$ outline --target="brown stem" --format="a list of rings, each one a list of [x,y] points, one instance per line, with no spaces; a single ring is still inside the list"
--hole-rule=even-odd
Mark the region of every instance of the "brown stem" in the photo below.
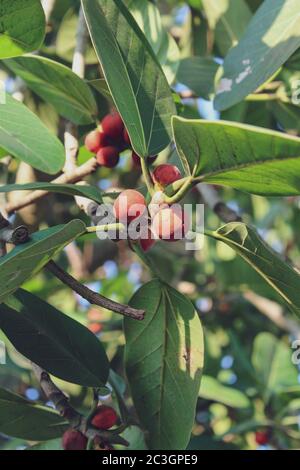
[[[230,208],[220,199],[218,194],[216,190],[210,185],[202,183],[197,185],[198,192],[200,193],[204,201],[215,213],[220,219],[226,223],[242,221],[242,219],[235,211]]]
[[[50,182],[56,184],[72,184],[76,183],[81,180],[85,177],[93,173],[97,168],[97,163],[95,158],[92,158],[82,165],[74,169],[73,173],[63,174]],[[21,200],[15,203],[7,204],[6,208],[5,208],[8,214],[11,214],[21,209],[34,203],[49,194],[49,192],[44,190],[37,190],[30,193]]]
[[[80,283],[74,278],[57,265],[55,262],[51,261],[45,267],[60,280],[74,291],[94,305],[97,305],[125,316],[138,320],[144,320],[145,310],[138,310],[126,305],[121,304],[111,300],[101,295],[94,292],[85,286]]]
[[[91,439],[98,437],[105,442],[109,442],[122,445],[127,446],[128,442],[112,431],[108,431],[96,429],[88,425],[88,421],[84,416],[71,406],[68,399],[64,394],[54,383],[48,373],[37,365],[32,362],[32,369],[42,389],[48,400],[52,401],[56,409],[60,414],[63,417],[69,422],[71,427],[83,433],[87,437]]]

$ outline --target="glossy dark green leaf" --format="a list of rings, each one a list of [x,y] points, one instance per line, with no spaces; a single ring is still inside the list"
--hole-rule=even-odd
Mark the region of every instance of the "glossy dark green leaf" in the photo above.
[[[300,194],[300,139],[296,137],[270,130],[238,123],[223,121],[187,120],[174,116],[173,123],[174,135],[178,151],[187,172],[194,175],[200,181],[228,186],[251,193],[269,196],[284,196]]]
[[[80,220],[73,220],[67,224],[57,226],[37,232],[31,235],[30,240],[26,243],[16,247],[6,255],[0,258],[0,283],[1,287],[0,298],[0,303],[4,301],[7,297],[18,289],[24,282],[42,269],[49,261],[52,258],[68,244],[85,232],[85,224]]]
[[[44,441],[60,437],[64,431],[68,426],[63,418],[56,412],[52,409],[28,401],[22,397],[1,388],[0,391],[0,432],[10,436],[33,441]]]
[[[46,127],[35,114],[32,113],[26,106],[12,98],[10,95],[6,94],[5,104],[1,104],[0,123],[0,146],[10,154],[25,162],[39,170],[49,174],[57,174],[62,168],[65,161],[65,151],[63,146],[56,136],[52,135]]]
[[[171,139],[170,133],[171,129],[171,116],[176,113],[170,88],[158,62],[148,42],[132,16],[123,3],[115,0],[81,0],[92,40],[97,54],[102,66],[103,72],[112,96],[128,130],[134,150],[142,157],[156,154],[167,146]]]
[[[4,61],[5,65],[16,74],[16,76],[21,77],[31,89],[44,100],[52,105],[60,115],[77,124],[84,125],[95,121],[97,113],[97,106],[92,93],[88,85],[82,80],[69,68],[55,61],[39,56],[27,56]]]
[[[104,349],[96,336],[83,326],[38,297],[23,290],[19,289],[14,295],[8,298],[4,304],[0,304],[0,327],[17,350],[26,357],[53,375],[66,381],[89,387],[101,387],[107,382],[109,371],[109,364]]]
[[[183,59],[180,63],[176,78],[181,83],[185,85],[190,89],[198,96],[208,99],[214,92],[215,78],[219,66],[212,58],[202,57],[192,57]]]
[[[171,287],[157,280],[153,280],[139,289],[132,298],[131,305],[137,308],[143,308],[147,311],[144,322],[136,322],[132,320],[125,319],[125,333],[126,343],[125,358],[127,374],[135,406],[140,420],[148,435],[148,444],[151,449],[185,449],[188,443],[194,421],[195,408],[198,395],[203,364],[203,336],[201,324],[197,313],[189,300]]]
[[[33,183],[21,184],[16,184],[6,185],[0,186],[0,193],[7,193],[15,191],[36,190],[45,190],[45,191],[63,194],[74,196],[82,196],[92,200],[100,204],[102,203],[102,194],[100,190],[96,187],[87,185],[63,184],[56,184],[40,182]]]
[[[244,35],[236,47],[230,50],[224,61],[224,71],[215,100],[215,107],[219,110],[225,109],[244,99],[247,95],[253,92],[275,73],[300,45],[299,14],[299,0],[265,0],[253,17]]]
[[[18,56],[35,50],[39,48],[44,39],[46,26],[44,13],[40,0],[1,0],[0,5],[0,59]]]
[[[238,222],[234,222],[226,225],[211,234],[216,239],[224,242],[234,250],[247,262],[253,267],[257,272],[282,298],[287,304],[291,310],[300,315],[300,301],[299,297],[300,281],[300,274],[288,263],[283,260],[279,254],[272,250],[258,234],[255,229],[243,223]]]

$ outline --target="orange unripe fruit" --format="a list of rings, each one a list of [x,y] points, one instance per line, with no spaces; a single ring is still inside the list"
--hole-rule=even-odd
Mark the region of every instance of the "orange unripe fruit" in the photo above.
[[[69,429],[63,434],[62,441],[62,446],[64,450],[85,450],[87,445],[88,440],[82,433],[78,431],[73,429]]]
[[[175,165],[167,164],[163,164],[161,165],[160,165],[154,170],[153,175],[154,182],[164,187],[169,185],[182,178],[180,171]]]
[[[189,219],[187,213],[185,213],[181,207],[176,205],[160,210],[154,217],[152,223],[152,228],[157,237],[163,240],[168,241],[174,241],[179,240],[184,238],[189,229]]]
[[[112,168],[116,166],[119,162],[119,152],[118,148],[112,146],[108,146],[100,149],[97,153],[96,157],[98,165],[107,167],[108,168]]]
[[[105,134],[115,141],[123,141],[124,124],[120,115],[116,112],[106,115],[101,122],[101,123],[103,131]]]
[[[97,153],[98,151],[101,147],[101,140],[102,140],[100,132],[96,129],[87,134],[87,135],[85,138],[85,145],[88,150],[93,153]]]
[[[116,219],[122,222],[126,223],[126,221],[130,222],[143,214],[146,209],[146,202],[144,196],[136,190],[129,189],[122,192],[115,201],[114,206],[114,212]]]
[[[97,409],[93,418],[91,422],[93,426],[94,426],[99,429],[109,429],[117,423],[118,419],[118,417],[114,409],[108,406],[102,405],[97,408]]]
[[[103,325],[101,323],[93,322],[88,325],[88,329],[93,333],[96,335],[100,333],[103,329]]]

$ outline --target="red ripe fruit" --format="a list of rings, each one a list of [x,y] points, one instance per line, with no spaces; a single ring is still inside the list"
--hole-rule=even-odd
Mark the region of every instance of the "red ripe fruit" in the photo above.
[[[111,146],[107,146],[100,149],[97,153],[96,157],[98,165],[107,167],[108,168],[112,168],[116,166],[119,162],[119,150],[115,147]]]
[[[136,190],[129,189],[122,192],[115,201],[114,206],[114,213],[116,218],[120,221],[126,223],[126,221],[130,222],[143,214],[146,208],[146,202],[144,196]]]
[[[152,223],[152,228],[157,237],[163,240],[173,242],[184,238],[189,229],[189,218],[187,214],[183,210],[181,206],[175,205],[168,208],[164,208],[157,213],[154,217]]]
[[[116,112],[109,114],[106,116],[104,118],[101,122],[102,128],[104,133],[112,139],[117,142],[123,140],[124,124],[120,115]]]
[[[88,150],[93,153],[97,153],[101,146],[102,137],[100,136],[102,135],[97,129],[93,131],[92,131],[88,134],[87,135],[85,139],[85,145]]]
[[[150,228],[148,230],[148,238],[141,238],[140,243],[140,245],[144,252],[146,252],[150,250],[153,246],[154,245],[156,240],[154,238]]]
[[[93,426],[99,429],[109,429],[117,423],[118,417],[114,409],[108,406],[102,405],[97,408],[97,409],[95,414],[91,422]]]
[[[255,440],[258,445],[263,445],[267,444],[269,440],[269,436],[267,432],[265,431],[259,431],[255,433]]]
[[[62,445],[64,450],[85,450],[87,445],[88,440],[82,433],[78,431],[73,429],[69,429],[63,434],[62,441]]]
[[[141,167],[141,160],[139,156],[133,151],[132,154],[132,159],[135,166],[139,168]],[[147,162],[148,164],[152,164],[156,161],[157,157],[157,155],[155,156],[150,156],[147,158]]]
[[[153,175],[154,182],[164,187],[169,185],[182,178],[180,171],[176,166],[169,164],[163,164],[161,165],[160,165],[154,170]]]

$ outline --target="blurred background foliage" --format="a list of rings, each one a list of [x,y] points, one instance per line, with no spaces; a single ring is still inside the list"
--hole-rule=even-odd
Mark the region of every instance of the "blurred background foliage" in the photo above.
[[[186,252],[179,245],[158,243],[150,253],[161,274],[181,292],[189,296],[197,307],[205,330],[206,355],[204,377],[198,401],[196,419],[189,449],[219,449],[300,448],[300,369],[291,362],[292,342],[300,336],[300,324],[279,304],[275,293],[228,246],[206,239],[202,250]],[[160,58],[168,78],[178,96],[178,113],[185,117],[232,120],[288,132],[299,136],[300,108],[290,103],[291,80],[300,74],[300,50],[296,52],[282,68],[267,89],[267,93],[277,95],[266,101],[244,101],[220,114],[214,110],[212,102],[218,68],[227,52],[242,35],[252,15],[262,2],[258,0],[191,1],[166,0],[154,2],[161,12],[154,26],[152,16],[137,18],[142,28],[148,28],[152,46]],[[124,242],[101,241],[89,236],[69,246],[61,256],[59,263],[66,268],[70,263],[73,274],[99,293],[125,303],[139,286],[150,278],[149,272]],[[265,198],[219,187],[220,197],[232,208],[243,215],[246,221],[256,226],[263,237],[276,251],[289,258],[300,270],[300,198]],[[111,312],[91,307],[45,271],[26,283],[24,288],[46,300],[86,326],[100,338],[115,371],[124,376],[122,365],[124,338],[121,319]],[[58,0],[48,26],[46,40],[41,52],[45,56],[70,66],[74,47],[79,0]],[[2,334],[0,338],[7,345],[6,356],[7,364],[0,367],[0,385],[33,400],[44,402],[26,359],[18,354]],[[20,210],[20,217],[31,227],[43,227],[66,222],[72,217],[83,217],[70,198],[59,195],[51,195],[36,207],[36,213]],[[117,187],[141,186],[139,169],[133,166],[130,154],[125,152],[117,168],[112,171],[101,167],[89,180],[106,192]],[[64,123],[53,107],[24,86],[24,101],[44,122],[51,130],[61,136]],[[79,410],[87,411],[93,400],[88,391],[77,385],[63,382],[62,387]],[[0,183],[14,183],[18,168],[18,162],[13,159],[8,168],[0,162]],[[35,446],[35,442],[29,442],[0,435],[0,448],[5,450]],[[86,78],[91,81],[102,76],[91,46],[88,52]],[[133,426],[124,433],[133,448],[144,448],[145,444],[140,430]],[[20,82],[0,63],[0,78],[4,79],[10,93],[20,88]],[[111,108],[110,98],[94,89],[101,119]],[[92,126],[80,126],[81,145],[79,164],[92,157],[83,146],[83,137]],[[220,220],[207,208],[205,215],[205,227],[211,229],[219,228]],[[269,430],[270,439],[266,446],[259,446],[255,440],[255,431]],[[169,149],[159,155],[159,163],[168,160],[180,165],[176,153]],[[32,447],[39,449],[60,449],[60,440],[55,440]],[[196,188],[187,197],[187,202],[202,202]],[[290,329],[276,320],[280,316],[293,322]],[[107,404],[115,400],[115,396],[105,391]],[[134,10],[139,3],[128,0]],[[126,390],[126,401],[130,400]]]

